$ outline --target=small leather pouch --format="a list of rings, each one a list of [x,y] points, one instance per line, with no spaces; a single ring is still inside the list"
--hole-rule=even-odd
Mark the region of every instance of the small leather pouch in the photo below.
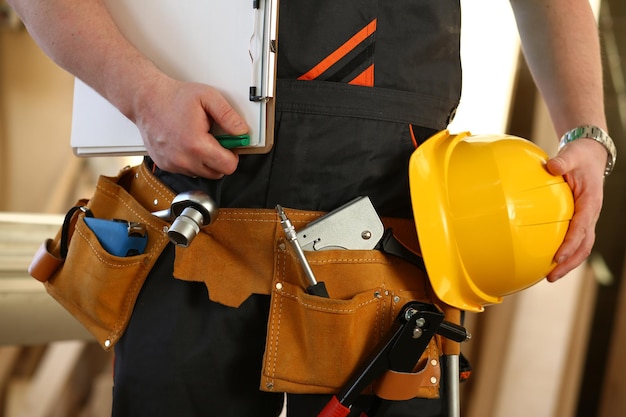
[[[138,294],[148,273],[169,241],[164,229],[168,224],[150,213],[170,206],[173,194],[150,174],[143,164],[137,167],[123,169],[116,177],[100,176],[92,199],[79,201],[76,207],[85,207],[66,217],[66,231],[59,230],[56,237],[44,242],[32,261],[29,271],[32,276],[44,283],[46,290],[54,298],[86,327],[106,351],[112,348],[122,335],[127,325]],[[85,222],[85,212],[90,212],[95,217],[101,219],[121,219],[145,225],[147,237],[145,250],[140,254],[122,257],[113,255],[104,249],[95,233]]]
[[[279,246],[273,284],[261,389],[299,393],[337,393],[373,353],[379,342],[386,336],[398,314],[408,301],[432,302],[428,280],[420,269],[396,257],[377,251],[333,250],[307,253],[308,260],[317,279],[325,283],[330,298],[314,296],[304,291],[306,281],[299,263],[283,242]],[[439,365],[440,347],[437,338],[433,338],[412,372],[403,373],[407,389],[403,392],[384,390],[386,384],[376,384],[368,390],[384,398],[399,400],[417,397],[433,398],[439,395],[440,369]]]

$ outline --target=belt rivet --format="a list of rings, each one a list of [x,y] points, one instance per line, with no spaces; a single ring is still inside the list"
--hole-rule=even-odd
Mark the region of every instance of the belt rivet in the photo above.
[[[277,290],[282,290],[283,286],[283,284],[279,282],[278,282],[275,287],[276,287]]]
[[[153,205],[156,206],[159,204],[159,200],[158,199],[154,199],[153,201]]]
[[[281,241],[278,246],[281,251],[285,251],[286,249],[286,245],[285,243]]]
[[[105,348],[109,348],[110,347],[112,342],[111,341],[110,339],[106,339],[104,342],[104,344]]]
[[[273,383],[269,382],[266,384],[266,388],[270,390],[272,390],[274,386],[273,387]]]
[[[431,362],[431,366],[438,366],[438,361],[436,359],[432,359]]]
[[[437,378],[433,376],[433,377],[430,378],[430,382],[433,384],[436,384],[437,382]]]

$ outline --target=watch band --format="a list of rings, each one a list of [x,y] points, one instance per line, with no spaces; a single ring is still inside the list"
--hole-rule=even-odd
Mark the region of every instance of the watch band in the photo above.
[[[567,132],[561,137],[559,145],[559,151],[567,144],[577,139],[584,138],[592,139],[603,145],[607,151],[608,155],[604,176],[608,175],[612,172],[616,162],[617,154],[615,144],[609,135],[602,128],[592,125],[581,125]]]

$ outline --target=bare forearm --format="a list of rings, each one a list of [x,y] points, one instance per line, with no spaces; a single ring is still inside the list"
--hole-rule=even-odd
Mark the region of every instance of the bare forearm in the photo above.
[[[569,130],[581,125],[596,125],[606,130],[600,49],[596,24],[588,0],[510,0],[516,17],[525,56],[537,85],[548,107],[558,138]],[[562,277],[585,260],[591,252],[595,239],[595,227],[601,210],[603,197],[603,180],[608,154],[603,145],[591,139],[583,139],[575,141],[560,149],[557,155],[547,161],[547,170],[553,174],[564,176],[572,191],[575,203],[574,215],[563,243],[555,255],[555,259],[558,264],[548,275],[548,280],[554,281]]]
[[[164,76],[154,65],[130,44],[119,31],[105,7],[100,0],[8,0],[22,18],[30,33],[44,51],[59,65],[85,82],[105,97],[130,119],[134,121],[137,96],[159,78]]]
[[[22,18],[30,33],[45,52],[61,66],[85,82],[97,91],[137,125],[148,153],[159,167],[172,172],[209,178],[219,178],[234,171],[238,163],[237,155],[221,146],[209,132],[213,123],[217,124],[230,134],[242,134],[248,131],[246,123],[217,90],[207,85],[176,80],[163,73],[122,35],[101,0],[8,0]]]
[[[602,73],[599,43],[596,24],[588,0],[511,0],[520,33],[524,53],[534,78],[549,109],[558,136],[580,124],[593,124],[606,129],[602,80]]]

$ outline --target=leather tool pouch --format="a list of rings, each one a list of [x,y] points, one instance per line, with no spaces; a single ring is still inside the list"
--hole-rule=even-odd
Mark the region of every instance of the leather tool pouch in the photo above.
[[[163,230],[167,223],[153,216],[151,212],[169,207],[174,195],[151,175],[143,164],[137,167],[123,169],[116,177],[100,176],[92,199],[78,201],[77,206],[86,206],[94,217],[105,219],[121,219],[145,224],[147,237],[146,249],[142,254],[125,257],[114,256],[102,248],[97,237],[84,221],[84,211],[77,210],[66,219],[67,237],[60,229],[55,238],[45,241],[36,254],[29,268],[29,273],[44,284],[47,291],[54,298],[94,335],[100,345],[107,350],[111,349],[122,335],[128,323],[138,294],[149,271],[169,240]],[[67,254],[63,257],[61,247],[67,244]],[[62,243],[62,237],[67,241]]]
[[[431,303],[433,299],[428,280],[421,269],[397,257],[374,250],[334,250],[305,253],[318,280],[325,283],[331,298],[313,296],[305,292],[306,283],[301,266],[285,238],[275,210],[221,209],[214,223],[202,231],[188,248],[177,248],[174,273],[178,279],[205,282],[211,300],[236,308],[251,294],[271,294],[271,303],[260,387],[264,391],[298,393],[337,393],[363,363],[391,327],[394,320],[406,302],[416,300]],[[395,375],[401,378],[385,378],[377,383],[374,392],[381,397],[391,399],[406,399],[416,397],[437,397],[439,392],[441,341],[434,337],[413,372]],[[398,219],[382,219],[386,226],[392,228],[403,242],[414,240],[417,246],[413,221]],[[324,213],[285,209],[295,227],[299,228],[319,217]]]
[[[414,300],[432,303],[427,279],[421,270],[402,260],[378,251],[357,251],[333,250],[307,253],[307,257],[316,277],[325,283],[331,298],[325,298],[307,294],[303,289],[305,281],[301,265],[283,241],[279,247],[271,297],[271,305],[261,386],[265,390],[301,393],[336,393],[347,383],[352,375],[371,355],[380,340],[384,338],[405,303]],[[373,387],[376,394],[398,400],[416,397],[431,398],[438,396],[440,369],[439,364],[440,348],[437,338],[433,338],[413,372],[405,374],[412,389],[395,392],[388,389],[382,395]]]

